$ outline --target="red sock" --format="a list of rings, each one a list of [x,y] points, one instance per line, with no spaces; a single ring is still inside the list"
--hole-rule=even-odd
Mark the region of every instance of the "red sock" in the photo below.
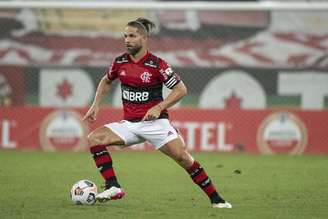
[[[120,187],[120,186],[117,181],[117,180],[112,164],[112,159],[106,147],[106,146],[101,145],[98,145],[90,147],[90,151],[93,156],[93,158],[95,161],[97,167],[100,172],[106,183],[106,187],[109,188],[112,186]]]
[[[194,163],[192,165],[187,171],[191,177],[194,183],[198,185],[210,199],[212,203],[224,203],[225,201],[220,196],[217,192],[213,184],[203,168],[200,165],[197,161],[194,161]]]

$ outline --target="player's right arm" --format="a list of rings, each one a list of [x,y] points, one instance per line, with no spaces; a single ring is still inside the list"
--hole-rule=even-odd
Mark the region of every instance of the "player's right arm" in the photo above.
[[[87,112],[84,117],[83,120],[88,120],[86,121],[92,122],[96,120],[98,112],[100,108],[101,101],[103,97],[104,96],[105,96],[108,91],[109,91],[112,80],[111,80],[105,75],[101,80],[99,84],[98,85],[94,99],[92,104]]]
[[[86,121],[92,122],[96,120],[98,112],[100,108],[101,101],[103,97],[108,91],[113,80],[115,80],[118,76],[118,67],[115,63],[115,62],[116,61],[112,62],[105,76],[103,76],[103,77],[98,85],[95,96],[93,102],[88,111],[85,115],[83,119],[84,120],[88,120]]]

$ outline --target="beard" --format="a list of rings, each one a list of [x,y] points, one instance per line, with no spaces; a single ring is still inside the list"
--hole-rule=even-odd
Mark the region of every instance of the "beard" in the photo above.
[[[135,55],[140,51],[142,47],[140,46],[136,46],[134,47],[127,47],[127,51],[130,55],[134,56]]]

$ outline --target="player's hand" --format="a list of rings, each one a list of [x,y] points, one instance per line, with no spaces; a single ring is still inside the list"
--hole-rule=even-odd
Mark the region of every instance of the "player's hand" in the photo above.
[[[83,118],[83,121],[93,122],[96,121],[97,116],[99,109],[99,107],[94,105],[92,105],[87,112]]]
[[[142,121],[148,121],[157,119],[160,115],[162,110],[160,106],[158,105],[156,105],[149,109],[143,118]]]

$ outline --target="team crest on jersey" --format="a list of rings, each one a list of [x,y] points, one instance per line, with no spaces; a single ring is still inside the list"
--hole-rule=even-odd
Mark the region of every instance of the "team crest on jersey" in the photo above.
[[[143,72],[140,77],[143,83],[150,83],[150,81],[152,74],[148,72]]]

